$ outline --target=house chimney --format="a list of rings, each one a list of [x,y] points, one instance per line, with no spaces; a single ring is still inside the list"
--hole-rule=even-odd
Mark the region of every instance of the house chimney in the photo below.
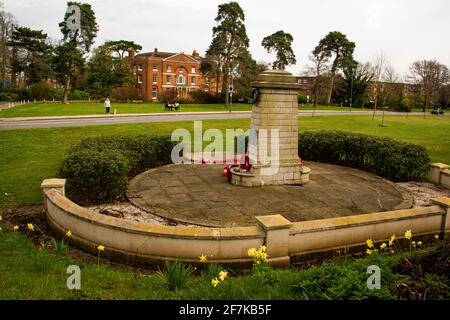
[[[155,53],[159,51],[158,50],[156,47],[154,50]]]
[[[193,54],[192,52],[192,56],[195,58],[198,58],[199,56],[198,52],[194,49]]]
[[[130,48],[129,51],[129,60],[131,64],[134,60],[135,56],[135,50],[134,48]]]

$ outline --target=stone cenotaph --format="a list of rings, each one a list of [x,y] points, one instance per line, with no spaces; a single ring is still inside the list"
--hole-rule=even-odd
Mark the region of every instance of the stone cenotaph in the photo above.
[[[291,73],[281,70],[268,70],[261,73],[252,84],[254,91],[254,103],[251,118],[251,126],[255,139],[250,138],[248,149],[251,167],[247,170],[237,167],[231,168],[231,184],[245,186],[280,185],[302,185],[308,182],[310,169],[303,165],[298,154],[298,91],[299,85]],[[267,157],[261,156],[261,149],[266,150]],[[279,155],[274,159],[272,154],[275,149]],[[268,169],[276,166],[277,170]],[[266,162],[270,157],[270,163]]]

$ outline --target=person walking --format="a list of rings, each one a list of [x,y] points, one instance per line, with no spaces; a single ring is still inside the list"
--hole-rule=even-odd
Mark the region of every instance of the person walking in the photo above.
[[[105,100],[104,104],[105,108],[107,114],[109,114],[111,105],[109,98],[107,97]]]

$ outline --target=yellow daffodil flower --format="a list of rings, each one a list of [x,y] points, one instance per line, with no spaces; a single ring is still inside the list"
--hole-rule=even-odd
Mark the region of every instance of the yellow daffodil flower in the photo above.
[[[34,231],[34,225],[32,223],[28,223],[27,226],[28,230],[33,231]]]
[[[205,263],[207,261],[207,257],[206,256],[202,254],[199,258],[200,262]]]
[[[255,248],[252,248],[248,249],[248,255],[251,257],[256,257],[257,253],[257,250]]]
[[[228,272],[224,271],[220,271],[219,273],[219,277],[221,281],[224,281],[227,277]]]
[[[374,242],[370,239],[369,238],[366,242],[368,247],[371,248],[374,246],[373,243]]]
[[[217,287],[215,286],[219,285],[220,281],[216,278],[213,278],[211,282],[214,287]]]
[[[404,235],[406,239],[411,239],[412,235],[412,233],[410,229],[408,231],[407,229]]]
[[[423,244],[422,241],[418,241],[417,244],[419,246],[421,246]]]
[[[13,228],[14,231],[18,231],[19,230],[19,226],[17,225],[16,224]]]
[[[98,251],[104,251],[105,249],[106,248],[102,245],[99,245],[97,248]]]
[[[69,229],[66,233],[66,237],[70,238],[72,235],[72,233]]]
[[[435,234],[434,237],[437,241],[439,239],[439,235],[437,234]]]
[[[260,247],[259,251],[264,252],[266,252],[267,249],[266,246],[265,247],[264,245]]]
[[[392,254],[396,253],[395,252],[395,251],[391,249],[390,252]]]
[[[383,250],[387,247],[386,243],[382,243],[380,247],[381,250]]]
[[[389,244],[389,246],[392,246],[394,241],[395,241],[396,237],[395,234],[393,234],[390,239]]]
[[[369,256],[370,255],[373,253],[373,250],[369,249],[367,249],[366,252]]]

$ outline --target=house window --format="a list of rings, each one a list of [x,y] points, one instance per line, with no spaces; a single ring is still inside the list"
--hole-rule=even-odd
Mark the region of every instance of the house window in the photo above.
[[[177,84],[185,84],[185,80],[183,75],[179,75],[177,78]]]
[[[140,71],[142,71],[142,64],[138,64],[137,66],[137,70]]]
[[[192,69],[191,67],[191,73],[194,73],[192,74],[196,73],[196,70],[194,66]]]
[[[156,87],[152,87],[152,98],[156,99],[157,97],[157,88]]]
[[[137,77],[137,81],[138,83],[142,83],[142,75],[138,75]]]
[[[191,84],[194,85],[196,84],[196,77],[191,77]]]
[[[153,70],[156,71],[158,70],[158,65],[156,64],[153,65]]]
[[[155,75],[153,75],[153,80],[152,78],[153,83],[156,83],[157,81],[157,76]]]
[[[168,65],[166,68],[167,73],[168,72],[171,72],[171,66]]]
[[[171,82],[171,76],[169,75],[167,76],[166,77],[166,83],[170,84]]]

